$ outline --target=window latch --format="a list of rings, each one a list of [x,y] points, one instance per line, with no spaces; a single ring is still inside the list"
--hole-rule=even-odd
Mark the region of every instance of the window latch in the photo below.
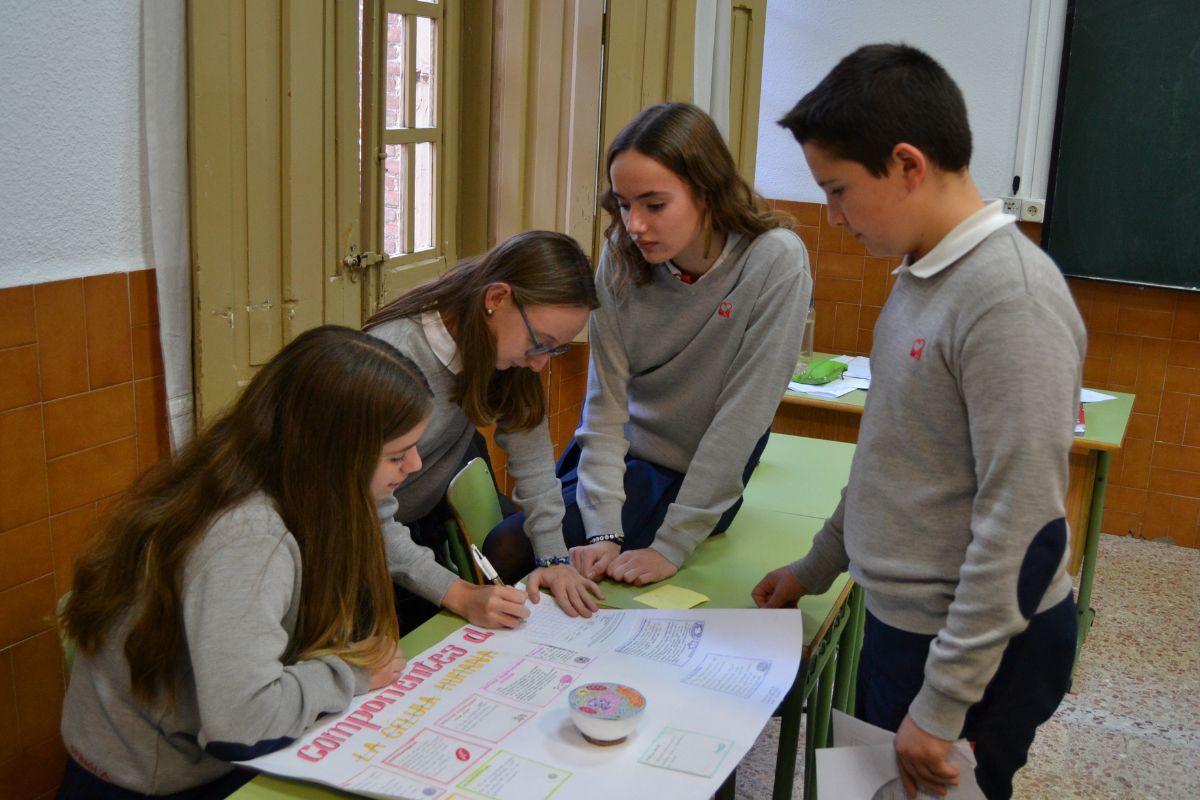
[[[350,275],[351,282],[357,282],[359,276],[363,273],[370,267],[387,259],[385,254],[370,252],[352,253],[342,259],[342,265],[346,268]]]

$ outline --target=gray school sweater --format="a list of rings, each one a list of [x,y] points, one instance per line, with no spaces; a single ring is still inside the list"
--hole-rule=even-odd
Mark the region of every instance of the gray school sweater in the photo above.
[[[878,320],[871,354],[872,380],[847,488],[837,509],[817,535],[810,553],[790,570],[811,593],[823,592],[846,566],[865,592],[867,608],[886,624],[910,632],[935,636],[927,659],[924,685],[908,710],[919,728],[948,741],[959,737],[968,708],[978,700],[997,669],[1008,640],[1025,629],[1032,614],[1061,602],[1070,592],[1064,500],[1085,345],[1085,330],[1064,280],[1052,261],[1009,223],[991,233],[956,262],[927,279],[902,272]]]
[[[665,265],[655,266],[651,284],[617,291],[614,284],[615,269],[607,247],[601,257],[596,280],[602,306],[591,315],[589,342],[591,349],[587,395],[577,438],[582,446],[577,501],[588,536],[621,531],[625,453],[686,474],[676,500],[670,506],[652,547],[678,567],[712,530],[721,515],[743,493],[742,474],[757,441],[768,428],[795,366],[812,287],[806,251],[796,234],[781,227],[755,237],[729,236],[721,261],[690,286],[673,277]]]
[[[423,464],[421,469],[406,480],[395,492],[396,508],[391,510],[397,520],[413,520],[426,515],[442,499],[476,430],[452,398],[456,377],[433,351],[417,318],[402,318],[372,328],[367,332],[391,344],[417,364],[430,384],[433,395],[433,409],[429,424],[417,446]],[[561,528],[564,509],[560,484],[554,472],[554,454],[546,419],[528,432],[496,433],[496,441],[508,454],[507,469],[515,483],[511,499],[526,512],[525,530],[538,557],[567,555]],[[456,576],[433,561],[428,549],[413,543],[407,527],[399,524],[383,528],[394,580],[438,605]]]
[[[370,674],[332,655],[286,665],[282,661],[297,620],[302,575],[299,547],[266,495],[257,494],[219,516],[188,558],[182,581],[182,612],[186,638],[185,671],[175,683],[175,704],[168,710],[162,702],[146,708],[132,700],[128,664],[122,651],[133,614],[113,628],[96,654],[76,656],[63,710],[62,735],[68,751],[77,762],[106,781],[144,794],[167,794],[211,782],[233,769],[228,761],[252,758],[290,744],[322,714],[345,711],[354,696],[368,691]]]

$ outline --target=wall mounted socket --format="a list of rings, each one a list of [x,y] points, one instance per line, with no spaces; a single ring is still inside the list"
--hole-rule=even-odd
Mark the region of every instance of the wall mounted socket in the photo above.
[[[1013,197],[1003,197],[1003,212],[1024,221],[1043,222],[1045,201]]]
[[[1044,208],[1045,204],[1043,200],[1038,200],[1026,199],[1021,201],[1020,212],[1019,218],[1024,221],[1038,222],[1042,222],[1044,218]]]

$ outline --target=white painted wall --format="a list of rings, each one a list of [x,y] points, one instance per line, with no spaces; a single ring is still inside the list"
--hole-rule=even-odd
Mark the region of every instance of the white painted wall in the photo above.
[[[768,3],[755,188],[766,197],[824,203],[824,197],[814,183],[800,149],[789,132],[777,125],[777,121],[839,61],[860,45],[881,42],[902,42],[923,49],[940,62],[964,91],[974,143],[971,171],[982,194],[988,198],[1010,194],[1016,150],[1031,3],[1035,0],[843,0],[772,0]],[[1061,41],[1052,43],[1047,62],[1056,65]]]
[[[147,182],[141,118],[141,3],[137,0],[55,0],[51,2],[0,0],[0,199],[0,288],[83,276],[143,269],[151,264],[145,197]]]

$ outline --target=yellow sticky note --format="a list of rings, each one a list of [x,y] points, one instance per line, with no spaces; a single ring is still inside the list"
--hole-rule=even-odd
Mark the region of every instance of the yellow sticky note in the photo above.
[[[684,609],[694,607],[709,600],[707,596],[698,592],[682,587],[670,585],[664,585],[633,598],[639,602],[660,609]]]

